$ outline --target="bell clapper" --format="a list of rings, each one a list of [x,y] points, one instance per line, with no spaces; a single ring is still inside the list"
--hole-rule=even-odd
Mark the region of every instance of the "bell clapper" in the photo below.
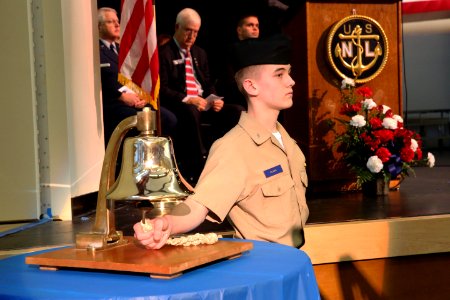
[[[152,230],[154,228],[153,227],[149,220],[146,218],[147,212],[152,210],[153,209],[153,205],[147,201],[140,201],[140,203],[138,205],[142,213],[141,223],[142,229],[143,227],[144,232],[148,232]]]

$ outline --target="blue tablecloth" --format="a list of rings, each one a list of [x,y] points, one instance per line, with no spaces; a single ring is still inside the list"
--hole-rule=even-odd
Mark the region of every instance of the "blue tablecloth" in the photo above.
[[[0,260],[0,299],[159,299],[228,299],[232,300],[249,299],[287,299],[320,299],[319,292],[313,268],[310,259],[303,251],[283,245],[256,241],[252,241],[255,247],[236,259],[220,261],[187,271],[179,277],[171,279],[158,279],[150,278],[147,274],[100,271],[98,270],[62,269],[55,271],[48,271],[40,270],[38,266],[25,264],[25,257],[36,253],[15,256]]]

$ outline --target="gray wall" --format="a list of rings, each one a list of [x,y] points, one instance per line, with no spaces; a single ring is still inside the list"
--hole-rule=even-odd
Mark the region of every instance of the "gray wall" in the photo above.
[[[409,20],[405,18],[403,27],[404,41],[404,78],[405,82],[404,105],[404,109],[411,110],[450,109],[450,11],[445,19],[429,20]]]

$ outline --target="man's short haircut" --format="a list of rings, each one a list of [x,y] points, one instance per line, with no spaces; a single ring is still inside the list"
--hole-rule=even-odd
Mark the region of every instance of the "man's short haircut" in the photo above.
[[[105,19],[105,13],[108,12],[112,12],[118,15],[116,10],[112,8],[108,7],[102,7],[98,9],[97,17],[98,19],[98,23],[99,25],[103,23],[104,23]]]
[[[176,24],[183,26],[185,25],[190,21],[199,22],[197,23],[201,24],[201,18],[199,14],[194,9],[190,8],[183,8],[177,15],[176,20]]]
[[[259,72],[258,72],[260,68],[262,65],[251,65],[253,66],[248,66],[237,71],[234,76],[235,81],[239,90],[242,94],[246,95],[247,93],[244,88],[243,85],[244,80],[248,78],[255,78]]]
[[[244,21],[246,18],[253,17],[257,18],[259,21],[259,18],[257,14],[251,13],[247,13],[242,15],[241,15],[238,20],[236,24],[236,27],[241,27],[244,23]]]

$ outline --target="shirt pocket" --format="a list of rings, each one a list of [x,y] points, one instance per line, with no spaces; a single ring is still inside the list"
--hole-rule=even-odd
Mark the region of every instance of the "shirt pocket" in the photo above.
[[[294,182],[290,176],[286,175],[277,178],[266,183],[261,186],[262,200],[262,208],[263,212],[260,218],[263,218],[262,222],[267,226],[274,228],[279,228],[282,232],[287,225],[289,224],[295,219],[294,217],[298,210],[298,206],[296,202]]]
[[[294,183],[291,177],[289,176],[281,176],[262,185],[261,188],[264,197],[278,197],[285,193],[290,189],[293,187]]]

